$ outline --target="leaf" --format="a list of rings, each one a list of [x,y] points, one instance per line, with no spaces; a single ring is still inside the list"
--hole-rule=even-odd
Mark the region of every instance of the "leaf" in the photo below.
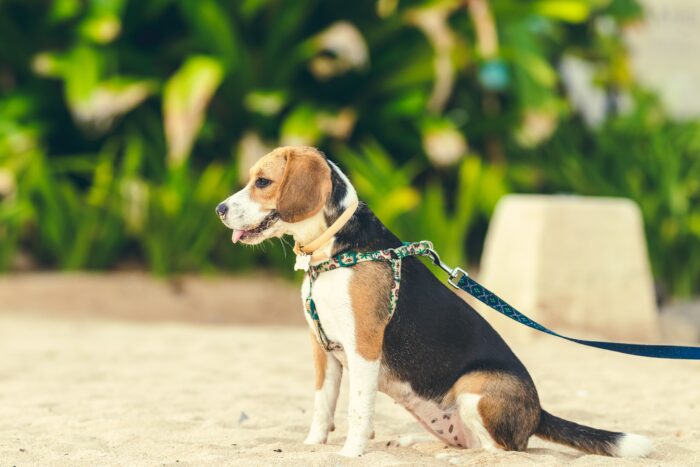
[[[125,0],[93,0],[89,2],[89,14],[81,23],[79,29],[80,33],[86,38],[98,44],[106,44],[111,42],[118,37],[122,28],[121,15],[125,5]]]
[[[188,59],[185,63],[167,82],[164,89],[163,108],[165,131],[168,147],[168,165],[177,166],[185,162],[189,155],[195,139],[203,124],[206,108],[223,78],[224,69],[221,63],[214,58],[203,56],[195,56]]]
[[[256,89],[249,92],[244,99],[244,103],[247,109],[252,112],[256,112],[262,115],[269,116],[273,116],[279,113],[288,101],[288,95],[282,90],[276,90]]]
[[[121,22],[119,17],[113,14],[107,13],[97,16],[89,17],[82,22],[80,29],[82,35],[96,43],[101,44],[106,44],[113,41],[118,36],[121,31]]]
[[[584,0],[541,0],[533,3],[532,6],[533,11],[541,15],[575,23],[585,22],[590,15],[590,6],[588,1]]]
[[[94,86],[91,93],[87,96],[71,103],[71,110],[78,123],[89,126],[100,132],[105,132],[110,128],[115,118],[126,113],[136,107],[155,91],[157,85],[152,81],[121,77],[102,81]]]
[[[60,72],[65,82],[65,88],[66,96],[69,106],[74,107],[83,101],[89,99],[92,93],[99,82],[104,70],[104,59],[94,47],[88,46],[75,47],[63,60],[59,60]]]
[[[79,14],[83,7],[80,0],[53,0],[50,10],[50,18],[52,21],[59,22],[65,21],[73,18]]]
[[[516,58],[518,65],[524,69],[536,83],[544,87],[551,88],[557,83],[557,74],[549,63],[539,55],[520,52]]]
[[[229,20],[230,16],[215,0],[183,0],[179,2],[183,12],[183,17],[191,26],[199,40],[206,49],[207,53],[215,54],[220,63],[228,70],[236,69],[241,61],[241,55],[244,51],[239,45],[239,40],[233,22]],[[245,73],[245,69],[237,71]]]
[[[302,105],[297,107],[284,119],[281,129],[281,141],[283,145],[314,145],[319,141],[321,134],[317,121],[317,116],[313,108],[307,105]]]

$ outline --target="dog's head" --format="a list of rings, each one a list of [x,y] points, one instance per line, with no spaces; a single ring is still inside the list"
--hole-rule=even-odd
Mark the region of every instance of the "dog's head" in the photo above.
[[[290,232],[290,224],[300,223],[319,214],[329,199],[332,189],[332,179],[331,166],[317,149],[307,147],[280,147],[261,158],[250,170],[250,179],[245,187],[225,200],[216,207],[216,211],[223,223],[233,230],[232,239],[234,243],[240,241],[247,244],[257,244],[268,238],[281,236]]]

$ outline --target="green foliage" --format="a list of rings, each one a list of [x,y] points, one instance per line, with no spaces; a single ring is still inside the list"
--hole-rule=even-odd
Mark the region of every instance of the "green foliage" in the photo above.
[[[497,165],[489,166],[476,157],[469,157],[462,161],[456,172],[455,186],[448,190],[443,186],[438,178],[432,178],[420,193],[415,187],[417,175],[426,168],[413,161],[397,167],[388,154],[375,143],[363,145],[362,155],[346,152],[342,160],[361,198],[366,200],[380,220],[389,225],[400,238],[407,241],[430,240],[439,248],[442,259],[453,264],[461,263],[465,258],[465,233],[471,231],[474,224],[489,217],[499,198],[509,191],[504,168]]]
[[[47,261],[65,269],[103,268],[115,263],[124,239],[122,232],[122,220],[114,208],[115,199],[110,196],[115,184],[112,169],[114,155],[109,144],[105,146],[102,152],[88,160],[78,157],[61,161],[89,166],[90,170],[83,174],[91,186],[85,191],[79,191],[71,180],[55,175],[52,171],[62,169],[61,164],[50,168],[44,157],[38,156],[32,161],[23,180],[28,189],[27,195],[35,212],[33,229],[34,231],[33,250]]]
[[[25,118],[29,111],[29,101],[19,96],[10,99],[6,99],[0,109],[0,269],[5,269],[9,267],[18,248],[21,237],[24,233],[26,226],[32,217],[32,207],[28,199],[21,195],[19,188],[23,186],[28,168],[39,152],[36,146],[36,128],[26,123]]]
[[[361,153],[347,150],[340,153],[344,167],[352,181],[361,199],[367,202],[379,219],[387,225],[395,226],[397,219],[415,210],[420,202],[420,193],[412,184],[421,167],[418,161],[411,161],[398,168],[387,152],[375,142],[361,146]],[[407,232],[396,232],[408,239]]]
[[[70,269],[113,267],[124,262],[144,262],[158,274],[226,268],[239,271],[260,264],[286,271],[291,261],[284,248],[256,249],[231,248],[227,235],[212,212],[215,205],[239,187],[242,176],[256,156],[279,144],[315,144],[340,161],[375,212],[405,240],[432,239],[448,262],[476,261],[483,232],[497,199],[511,188],[629,196],[642,205],[656,276],[680,294],[700,290],[697,252],[698,224],[696,173],[697,124],[652,121],[658,110],[640,98],[634,115],[611,118],[599,131],[582,126],[564,90],[557,68],[565,57],[576,56],[594,67],[597,85],[605,92],[620,94],[635,88],[625,48],[616,30],[642,13],[636,0],[357,1],[275,0],[85,0],[0,0],[0,99],[0,269],[7,269],[18,251],[25,250],[42,266]]]
[[[430,182],[425,188],[419,210],[414,214],[406,225],[414,226],[418,238],[431,240],[439,249],[441,258],[450,264],[461,264],[466,258],[465,245],[465,232],[471,232],[476,222],[486,220],[493,211],[499,198],[508,191],[504,168],[498,165],[489,166],[476,157],[470,157],[462,162],[458,169],[457,182],[452,196],[436,181]],[[453,209],[448,209],[451,197],[454,201]]]

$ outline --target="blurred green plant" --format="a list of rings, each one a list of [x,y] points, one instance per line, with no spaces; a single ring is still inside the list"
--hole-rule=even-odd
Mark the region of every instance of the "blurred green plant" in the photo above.
[[[30,112],[29,101],[21,96],[14,96],[4,100],[0,110],[0,270],[4,270],[11,266],[19,247],[20,241],[25,234],[26,226],[32,217],[32,210],[31,203],[20,193],[20,187],[25,185],[24,179],[29,165],[40,153],[37,147],[37,133],[38,129],[27,123],[25,119]]]
[[[470,157],[462,161],[458,169],[456,184],[453,190],[447,190],[436,180],[429,182],[425,188],[419,209],[403,225],[412,226],[416,230],[414,238],[429,239],[439,248],[441,258],[449,264],[462,264],[467,258],[466,246],[474,226],[478,222],[485,222],[491,215],[499,198],[508,192],[508,184],[505,174],[505,169],[501,164],[490,165],[475,157]]]
[[[254,160],[278,144],[315,144],[343,162],[363,197],[386,223],[405,239],[431,238],[450,262],[477,261],[480,240],[497,199],[512,187],[523,191],[563,189],[583,193],[629,196],[642,204],[656,277],[680,294],[700,291],[700,272],[695,265],[676,267],[695,255],[698,226],[694,164],[697,124],[668,122],[653,126],[647,119],[658,112],[637,95],[620,29],[642,15],[637,0],[470,0],[342,1],[220,0],[54,0],[0,0],[0,44],[0,92],[0,270],[9,268],[18,251],[28,252],[41,266],[71,269],[113,267],[125,262],[141,262],[160,275],[192,270],[243,269],[260,264],[286,271],[291,260],[280,247],[261,254],[259,249],[233,249],[212,211],[216,203],[237,189]],[[580,124],[578,103],[562,83],[560,67],[572,57],[588,66],[607,103],[600,129]],[[637,110],[630,116],[616,116],[627,94]]]
[[[425,165],[413,160],[398,168],[387,152],[376,143],[362,145],[361,154],[349,151],[343,153],[342,161],[361,198],[367,202],[380,220],[389,225],[403,241],[431,240],[440,251],[441,257],[447,262],[458,264],[466,259],[465,247],[468,233],[476,222],[489,218],[501,196],[508,192],[508,184],[504,167],[499,165],[487,165],[474,155],[463,160],[457,169],[453,187],[449,189],[443,186],[439,178],[433,177],[426,183],[422,192],[415,188],[417,176],[426,169]]]
[[[420,201],[420,193],[412,184],[419,171],[423,168],[423,164],[416,160],[410,161],[399,167],[385,150],[376,142],[362,144],[359,152],[346,149],[340,151],[338,155],[343,163],[345,169],[362,200],[366,202],[374,212],[386,225],[395,226],[398,218],[416,209]]]

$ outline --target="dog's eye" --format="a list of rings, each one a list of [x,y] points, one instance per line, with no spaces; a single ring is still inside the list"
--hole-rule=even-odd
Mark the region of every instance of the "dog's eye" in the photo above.
[[[264,178],[257,178],[255,182],[255,186],[258,188],[264,188],[270,185],[272,182],[271,180]]]

